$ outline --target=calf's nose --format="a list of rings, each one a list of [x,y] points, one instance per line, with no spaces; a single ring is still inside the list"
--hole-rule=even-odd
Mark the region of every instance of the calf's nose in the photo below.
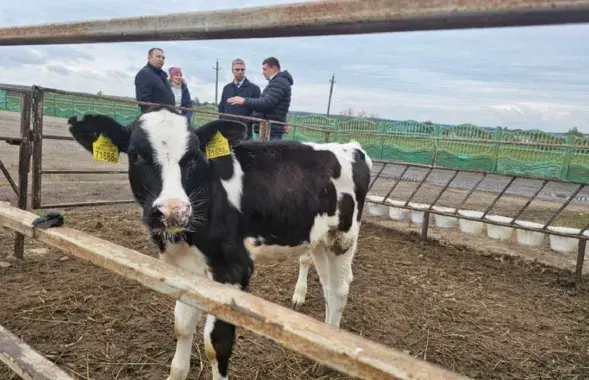
[[[169,226],[175,226],[185,224],[188,220],[191,214],[191,208],[190,204],[180,200],[176,199],[168,199],[157,203],[153,206],[162,214],[163,221]]]

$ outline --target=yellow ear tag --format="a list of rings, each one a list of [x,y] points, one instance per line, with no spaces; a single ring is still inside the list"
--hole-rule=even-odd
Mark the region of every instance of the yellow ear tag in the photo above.
[[[100,161],[113,163],[117,163],[119,158],[119,151],[117,146],[108,138],[100,134],[97,140],[93,144],[93,156],[95,160]]]
[[[218,131],[209,142],[206,147],[206,155],[208,159],[212,159],[216,158],[230,155],[230,149],[228,140]]]

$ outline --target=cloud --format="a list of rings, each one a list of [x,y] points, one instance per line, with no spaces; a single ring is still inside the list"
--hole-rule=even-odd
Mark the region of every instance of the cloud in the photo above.
[[[230,62],[238,56],[246,61],[249,78],[263,88],[267,82],[261,75],[261,61],[268,56],[276,56],[295,79],[291,110],[325,113],[327,106],[331,74],[336,74],[331,109],[334,114],[348,108],[377,114],[381,117],[400,120],[427,120],[448,124],[471,123],[484,126],[497,126],[565,132],[574,125],[587,134],[589,115],[589,52],[584,47],[589,25],[568,25],[564,26],[462,30],[319,37],[194,41],[0,47],[0,82],[27,85],[35,84],[75,91],[134,96],[133,77],[145,63],[148,48],[158,46],[166,50],[166,66],[181,66],[192,94],[204,101],[213,101],[215,92],[215,60],[220,60],[219,89],[231,80]],[[57,0],[50,4],[39,0],[23,0],[0,5],[0,27],[118,17],[124,17],[288,3],[292,0],[224,1],[221,6],[209,1],[197,0],[191,2],[143,0],[140,8],[134,1],[104,0],[100,2],[83,0],[73,3]],[[35,9],[35,12],[22,12],[22,9]]]
[[[24,65],[28,65],[43,64],[45,61],[44,57],[38,54],[33,50],[29,48],[14,49],[10,49],[4,48],[6,49],[0,50],[2,54],[2,59],[0,59],[0,67],[9,69],[15,67],[19,67]]]
[[[65,76],[69,75],[70,71],[70,70],[63,66],[59,65],[47,65],[46,68],[49,71],[53,73],[55,73],[59,75]]]

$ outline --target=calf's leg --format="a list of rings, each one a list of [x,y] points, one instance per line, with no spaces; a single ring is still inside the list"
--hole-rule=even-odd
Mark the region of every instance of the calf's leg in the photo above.
[[[307,292],[307,284],[308,272],[310,267],[313,262],[313,259],[310,252],[306,252],[298,258],[300,263],[298,279],[295,288],[292,299],[293,308],[298,309],[305,301],[306,296]]]
[[[204,331],[205,353],[211,366],[212,380],[228,380],[228,370],[229,362],[235,340],[235,326],[224,321],[216,318],[212,315],[208,315],[205,326]]]
[[[174,332],[177,340],[175,353],[171,365],[170,374],[167,380],[185,380],[188,375],[190,367],[190,359],[192,348],[193,338],[196,331],[196,327],[201,315],[201,311],[179,301],[176,301],[174,313],[175,319],[174,328]]]
[[[167,380],[185,380],[189,374],[193,339],[196,332],[196,327],[202,314],[200,310],[186,304],[180,301],[176,301],[174,312],[174,331],[176,339],[176,348],[171,365],[170,373]],[[168,243],[164,252],[160,254],[160,259],[165,262],[175,266],[189,271],[198,276],[207,277],[209,273],[203,257],[199,251],[194,247],[190,247],[184,242],[177,244]]]
[[[324,290],[326,301],[326,310],[325,323],[339,328],[342,314],[347,302],[350,285],[353,280],[352,267],[353,258],[358,244],[355,241],[354,244],[343,253],[337,254],[332,250],[325,251],[323,255],[313,255],[315,265],[320,277]],[[315,375],[322,376],[330,369],[316,362],[312,370]]]

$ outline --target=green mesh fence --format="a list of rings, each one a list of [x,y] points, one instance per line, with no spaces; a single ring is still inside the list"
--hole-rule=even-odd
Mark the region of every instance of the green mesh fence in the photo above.
[[[360,118],[344,118],[310,114],[300,115],[292,114],[287,118],[291,128],[285,139],[302,141],[323,142],[326,138],[325,130],[329,131],[328,141],[341,142],[353,140],[359,141],[372,158],[424,164],[431,164],[436,145],[437,153],[436,163],[441,166],[456,168],[558,179],[589,183],[589,138],[570,135],[559,137],[539,130],[527,131],[507,131],[499,129],[492,131],[470,124],[449,127],[431,123],[422,123],[414,120],[390,122]],[[66,118],[87,113],[97,113],[109,115],[125,125],[132,122],[139,113],[139,106],[103,100],[44,92],[44,115]],[[0,110],[18,112],[21,108],[21,95],[0,90]],[[217,116],[198,112],[217,112],[214,105],[198,107],[191,121],[193,126],[197,127],[218,118]],[[553,144],[562,146],[546,147],[535,145],[541,143]],[[504,142],[522,142],[530,145],[509,145]],[[588,148],[573,149],[565,145],[580,145]]]

